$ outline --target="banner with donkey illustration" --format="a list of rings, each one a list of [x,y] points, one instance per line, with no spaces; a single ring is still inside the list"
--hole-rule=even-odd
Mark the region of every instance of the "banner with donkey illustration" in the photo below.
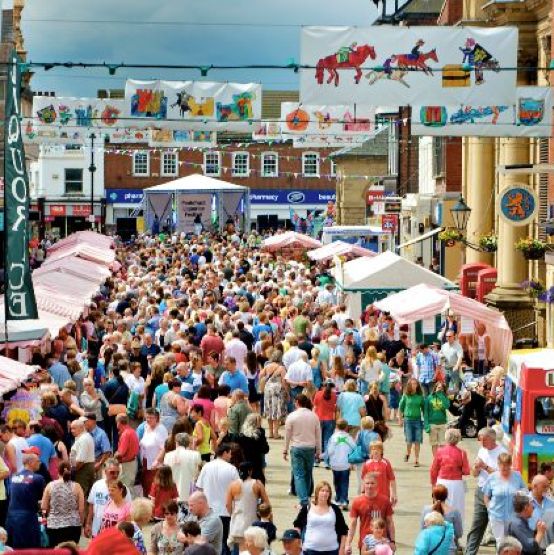
[[[300,99],[303,104],[345,104],[378,105],[384,102],[388,105],[442,104],[447,105],[484,103],[513,104],[515,100],[518,32],[515,27],[478,28],[474,27],[418,27],[374,26],[370,27],[304,27],[301,36],[301,64],[310,67],[301,69],[301,90]]]
[[[547,137],[551,135],[552,123],[552,96],[550,87],[517,87],[517,100],[513,103],[505,103],[461,104],[449,106],[439,105],[429,105],[413,106],[412,111],[412,125],[411,130],[414,135],[432,136],[477,136],[500,137]]]
[[[250,83],[245,84],[198,81],[165,81],[157,80],[145,81],[127,80],[125,90],[125,118],[133,125],[151,126],[154,120],[156,127],[175,129],[200,129],[206,131],[213,130],[252,131],[252,120],[261,120],[261,111],[262,89],[260,84]]]

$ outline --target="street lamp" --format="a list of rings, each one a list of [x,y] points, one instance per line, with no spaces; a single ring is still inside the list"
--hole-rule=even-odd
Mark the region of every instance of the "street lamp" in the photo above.
[[[90,199],[90,210],[89,221],[93,230],[94,230],[95,226],[94,205],[94,174],[96,171],[94,151],[95,146],[94,142],[96,138],[95,132],[90,135],[91,143],[91,161],[90,165],[88,169],[90,173],[91,190]]]
[[[461,194],[460,197],[454,206],[449,210],[453,218],[456,228],[460,233],[465,234],[467,227],[468,221],[471,213],[471,209],[465,202]]]

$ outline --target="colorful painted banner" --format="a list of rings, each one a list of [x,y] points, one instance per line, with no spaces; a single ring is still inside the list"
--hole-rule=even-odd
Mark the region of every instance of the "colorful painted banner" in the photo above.
[[[313,66],[309,69],[301,69],[301,101],[305,104],[325,104],[334,105],[354,103],[364,105],[376,105],[376,99],[385,100],[387,104],[400,106],[417,104],[450,105],[459,103],[474,104],[478,103],[513,104],[515,97],[518,32],[515,27],[478,28],[474,27],[425,27],[372,26],[368,27],[304,27],[301,38],[301,65]]]
[[[20,121],[21,113],[21,75],[18,57],[14,49],[10,57],[11,63],[8,67],[8,77],[6,85],[4,136],[4,182],[5,248],[4,258],[5,278],[5,321],[17,320],[38,319],[38,312],[34,292],[28,255],[29,231],[29,205],[30,201],[29,186]]]
[[[264,142],[267,141],[281,141],[287,139],[282,135],[280,122],[276,121],[265,121],[261,122],[257,122],[253,124],[252,140]]]
[[[434,136],[468,136],[513,137],[527,136],[538,137],[546,137],[551,135],[552,123],[552,96],[550,87],[517,87],[517,98],[515,103],[499,105],[495,104],[465,104],[454,106],[414,106],[412,110],[412,131],[413,135]]]
[[[323,135],[312,134],[314,135],[297,136],[293,137],[293,148],[338,148],[350,146],[359,146],[372,137],[372,135]]]
[[[147,81],[127,80],[125,90],[125,117],[134,124],[149,127],[154,120],[156,127],[175,129],[228,130],[251,131],[251,121],[261,119],[261,109],[262,89],[260,84],[223,83],[202,81],[169,81],[153,80]]]
[[[193,148],[212,147],[217,145],[217,133],[213,131],[189,130],[155,129],[150,130],[151,137],[148,143],[150,147],[189,147]]]

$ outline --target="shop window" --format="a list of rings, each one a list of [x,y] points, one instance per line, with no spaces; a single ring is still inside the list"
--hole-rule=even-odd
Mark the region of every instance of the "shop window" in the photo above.
[[[314,153],[306,152],[302,154],[302,172],[305,177],[319,177],[320,173],[320,162],[319,153]]]
[[[233,153],[233,158],[232,175],[236,177],[249,177],[249,154],[247,153],[235,152],[237,153]]]
[[[262,177],[278,177],[278,157],[277,153],[263,153],[262,158],[261,165]]]
[[[535,429],[537,434],[554,434],[554,397],[546,396],[542,396],[535,399]],[[554,385],[554,384],[547,384],[550,385]]]
[[[65,194],[83,194],[83,169],[71,168],[65,168]]]
[[[204,154],[204,174],[207,176],[220,176],[221,172],[220,156],[220,152],[208,152]]]
[[[150,172],[149,167],[149,152],[135,152],[133,156],[133,176],[149,176]]]
[[[161,163],[162,165],[161,172],[162,176],[178,176],[178,161],[176,153],[164,152],[162,155],[162,159]]]

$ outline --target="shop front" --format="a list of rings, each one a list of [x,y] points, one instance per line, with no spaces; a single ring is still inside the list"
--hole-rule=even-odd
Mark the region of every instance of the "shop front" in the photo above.
[[[55,236],[62,238],[74,232],[91,229],[91,208],[90,204],[78,203],[51,203],[46,201],[44,205],[44,220],[46,232]],[[102,223],[102,211],[103,207],[101,202],[96,201],[94,204],[94,224],[97,230]]]
[[[106,224],[107,230],[121,234],[122,230],[132,234],[142,231],[142,212],[144,193],[142,189],[106,189]]]
[[[308,211],[324,211],[327,207],[327,202],[336,200],[336,193],[334,189],[328,190],[295,189],[291,190],[259,189],[251,189],[250,194],[251,223],[259,230],[270,228],[283,227],[290,224],[291,211],[303,219],[308,215]]]

